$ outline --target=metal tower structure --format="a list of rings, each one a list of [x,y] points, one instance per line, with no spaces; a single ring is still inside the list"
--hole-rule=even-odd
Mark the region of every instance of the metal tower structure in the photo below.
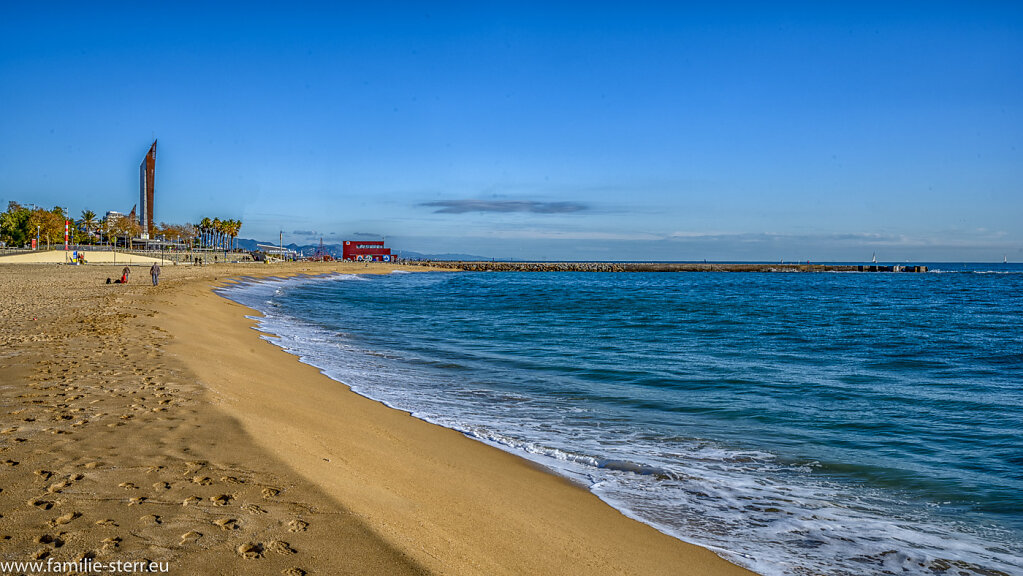
[[[148,239],[151,233],[155,231],[153,224],[153,213],[155,186],[155,170],[157,141],[155,139],[140,166],[140,195],[138,219],[141,229],[141,238]]]

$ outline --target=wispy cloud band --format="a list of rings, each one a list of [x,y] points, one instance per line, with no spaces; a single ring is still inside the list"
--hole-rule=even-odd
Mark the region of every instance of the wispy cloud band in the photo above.
[[[547,202],[525,201],[492,201],[469,199],[430,202],[419,204],[423,206],[437,208],[434,212],[446,214],[460,214],[472,212],[490,212],[503,213],[522,212],[540,214],[560,214],[584,211],[589,208],[585,205],[573,202]]]

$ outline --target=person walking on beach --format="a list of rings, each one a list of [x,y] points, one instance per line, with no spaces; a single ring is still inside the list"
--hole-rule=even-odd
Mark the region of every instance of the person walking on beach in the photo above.
[[[160,267],[158,263],[154,263],[150,269],[152,280],[153,286],[158,286],[158,279],[160,272]]]

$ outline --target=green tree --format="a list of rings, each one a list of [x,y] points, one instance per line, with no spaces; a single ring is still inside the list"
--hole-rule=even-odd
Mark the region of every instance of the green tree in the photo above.
[[[33,236],[29,231],[30,228],[29,221],[32,211],[11,200],[9,203],[8,210],[0,215],[0,240],[11,246],[21,246],[27,244]]]
[[[92,232],[96,227],[97,222],[96,219],[96,214],[92,211],[87,209],[82,211],[80,223],[85,226],[85,230],[87,238],[92,239]]]
[[[141,225],[135,219],[125,216],[114,219],[110,224],[110,232],[115,238],[119,237],[124,238],[126,247],[130,248],[130,239],[138,236],[141,232]]]
[[[227,233],[230,238],[230,249],[234,249],[235,240],[239,234],[242,223],[238,220],[230,219],[232,220],[227,220],[226,225]]]
[[[198,225],[200,237],[200,246],[205,248],[210,246],[210,240],[209,236],[212,226],[212,221],[208,217],[204,217]]]
[[[108,223],[108,219],[104,217],[97,222],[96,229],[99,235],[101,242],[110,242],[110,236]]]
[[[56,206],[53,210],[49,211],[41,208],[37,208],[31,212],[28,221],[30,234],[34,232],[38,235],[40,242],[45,241],[48,249],[59,240],[63,240],[64,230],[64,221],[63,210]]]
[[[212,227],[214,238],[213,244],[215,249],[219,249],[220,247],[223,230],[223,221],[220,220],[219,217],[215,217],[212,222]]]

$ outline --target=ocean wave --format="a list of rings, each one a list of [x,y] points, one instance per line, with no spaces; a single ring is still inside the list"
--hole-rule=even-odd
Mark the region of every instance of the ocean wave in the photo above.
[[[1020,573],[1023,548],[1016,534],[992,524],[967,522],[956,505],[936,501],[921,505],[909,495],[892,489],[839,481],[833,465],[813,460],[784,459],[768,451],[737,447],[721,441],[638,428],[634,421],[566,404],[582,397],[559,391],[556,401],[497,387],[501,379],[515,373],[497,372],[493,364],[446,360],[415,352],[391,353],[372,341],[361,340],[352,331],[297,317],[293,310],[266,304],[291,302],[296,290],[267,295],[265,287],[246,285],[220,292],[264,312],[258,328],[274,335],[264,337],[358,393],[528,459],[584,484],[604,501],[628,515],[677,538],[715,550],[724,557],[767,576],[817,574],[943,574],[988,575]],[[507,361],[500,370],[536,370],[538,362]],[[654,403],[641,401],[628,403],[630,410],[649,409]],[[479,352],[492,363],[512,354]],[[754,383],[739,378],[732,386],[746,389]],[[638,387],[650,395],[661,388]],[[299,286],[304,280],[286,281],[288,286]]]

